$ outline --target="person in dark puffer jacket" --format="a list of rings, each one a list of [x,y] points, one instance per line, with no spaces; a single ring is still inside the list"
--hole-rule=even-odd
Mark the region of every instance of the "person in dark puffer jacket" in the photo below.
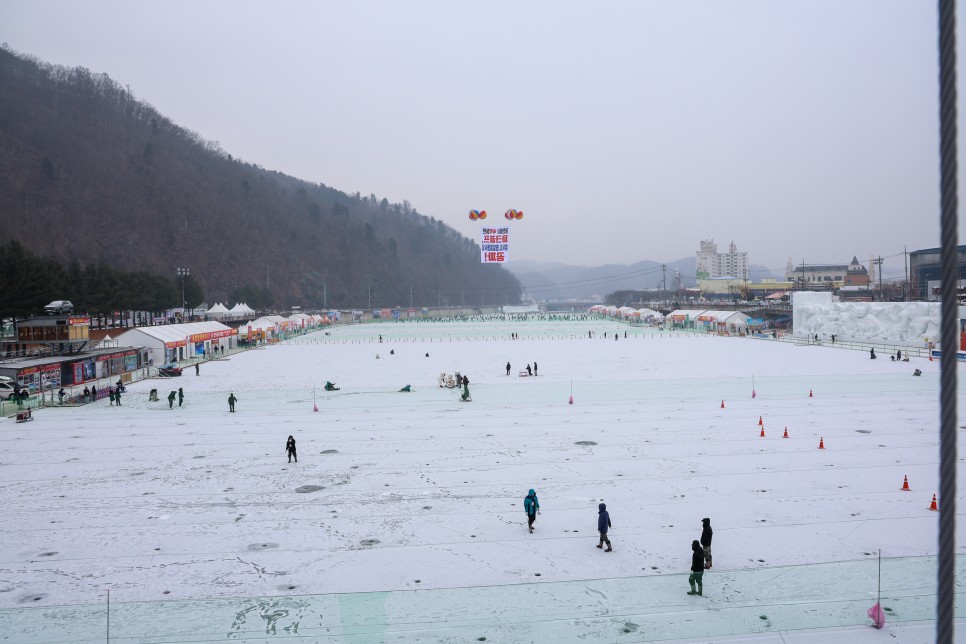
[[[611,525],[609,514],[606,509],[606,504],[600,503],[598,507],[599,509],[598,524],[598,530],[600,534],[600,541],[596,548],[602,548],[605,542],[607,545],[606,552],[611,552],[613,549],[607,533]]]

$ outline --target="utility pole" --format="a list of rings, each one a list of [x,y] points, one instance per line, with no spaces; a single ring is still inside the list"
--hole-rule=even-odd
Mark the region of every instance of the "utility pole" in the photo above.
[[[325,282],[323,285],[323,309],[327,309],[327,285]]]
[[[872,260],[872,262],[876,265],[877,269],[878,277],[879,281],[878,294],[878,298],[880,302],[882,299],[882,267],[883,259],[880,255],[879,257]]]
[[[371,285],[367,285],[368,303],[368,307],[371,312],[372,307],[371,306]]]
[[[666,308],[667,302],[666,276],[666,265],[662,263],[662,303]]]
[[[411,283],[410,288],[410,308],[413,308],[413,286]]]
[[[904,244],[903,256],[904,254],[904,262],[905,278],[903,290],[903,301],[908,301],[909,291],[912,289],[909,289],[908,255],[907,248]]]

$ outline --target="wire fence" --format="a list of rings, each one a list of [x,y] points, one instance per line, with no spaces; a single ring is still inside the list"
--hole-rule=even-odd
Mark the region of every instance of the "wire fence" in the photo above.
[[[640,642],[852,627],[872,624],[866,612],[878,601],[879,570],[875,552],[865,560],[780,567],[733,570],[709,570],[704,573],[702,596],[688,595],[688,574],[678,574],[495,586],[385,591],[381,592],[143,602],[122,602],[123,591],[114,591],[108,608],[106,592],[92,604],[0,610],[0,632],[9,641],[45,644],[110,642],[151,644],[228,641],[263,642],[282,640],[361,644],[422,641],[465,642],[471,641]],[[881,604],[888,622],[928,622],[934,618],[936,556],[881,559]],[[958,595],[955,610],[957,619],[966,618],[966,606]],[[964,575],[963,562],[958,560],[956,575]]]

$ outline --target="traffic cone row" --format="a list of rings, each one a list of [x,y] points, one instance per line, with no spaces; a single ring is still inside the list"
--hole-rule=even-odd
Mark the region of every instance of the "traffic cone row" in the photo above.
[[[723,399],[722,399],[721,403],[720,408],[724,409],[725,407],[725,403]]]
[[[929,510],[934,511],[938,511],[937,497],[935,493],[932,498],[932,501]]]
[[[785,426],[783,437],[784,438],[789,438],[789,436],[787,426]]]
[[[909,486],[908,479],[907,475],[904,475],[904,480],[903,484],[901,488],[901,491],[911,491]]]
[[[813,393],[811,389],[810,388],[809,394],[809,398],[812,398],[813,397]]]
[[[761,415],[759,418],[759,422],[758,424],[759,426],[763,426],[763,419]]]
[[[765,436],[765,430],[763,426],[762,425],[760,433],[760,437],[764,438]]]
[[[818,447],[818,449],[825,449],[824,442],[824,438],[822,437],[820,437],[820,443]]]

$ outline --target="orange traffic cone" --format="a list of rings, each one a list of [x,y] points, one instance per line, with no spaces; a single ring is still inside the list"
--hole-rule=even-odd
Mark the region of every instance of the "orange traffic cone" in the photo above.
[[[725,408],[725,404],[723,399],[721,402],[720,408]]]
[[[820,439],[819,449],[825,449],[824,443],[824,439],[822,436]]]
[[[759,418],[759,423],[757,423],[761,426],[763,425],[763,421],[761,415]]]
[[[763,425],[761,428],[760,437],[765,437],[765,431]]]
[[[787,427],[787,425],[784,430],[783,438],[789,438]]]
[[[910,491],[910,489],[907,476],[904,476],[904,481],[902,486],[901,491]]]
[[[811,389],[810,388],[809,397],[811,398],[813,397],[813,393]]]
[[[935,493],[932,498],[932,501],[929,510],[934,511],[938,511],[937,498]]]

